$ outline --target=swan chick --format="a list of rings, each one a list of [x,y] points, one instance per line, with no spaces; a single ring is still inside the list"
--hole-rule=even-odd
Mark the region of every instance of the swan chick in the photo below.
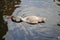
[[[28,16],[24,18],[24,21],[28,23],[41,23],[45,21],[46,19],[46,18],[34,16]]]
[[[35,24],[37,23],[41,23],[45,22],[46,18],[43,17],[31,16],[24,17],[24,18],[20,16],[18,16],[16,17],[20,19],[21,20],[19,21],[14,21],[19,23],[21,21],[24,22]],[[14,20],[13,17],[12,19]]]

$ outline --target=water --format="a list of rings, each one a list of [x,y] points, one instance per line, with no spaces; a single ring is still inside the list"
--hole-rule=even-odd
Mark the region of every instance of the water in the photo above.
[[[24,17],[31,15],[34,15],[44,17],[48,18],[47,19],[45,23],[44,23],[33,25],[23,22],[21,23],[17,23],[13,22],[9,19],[7,19],[8,25],[8,31],[6,35],[5,36],[5,40],[57,40],[57,39],[60,34],[59,35],[60,31],[60,27],[56,24],[60,21],[60,16],[58,14],[60,13],[57,11],[60,11],[60,6],[58,6],[52,1],[54,0],[21,0],[21,4],[18,5],[21,7],[16,8],[12,15],[15,16],[22,16],[20,15],[24,14],[23,18]]]

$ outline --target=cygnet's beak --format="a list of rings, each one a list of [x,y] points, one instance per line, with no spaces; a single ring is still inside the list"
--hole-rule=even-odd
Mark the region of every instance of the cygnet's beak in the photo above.
[[[7,19],[11,19],[13,17],[11,16],[7,16]]]

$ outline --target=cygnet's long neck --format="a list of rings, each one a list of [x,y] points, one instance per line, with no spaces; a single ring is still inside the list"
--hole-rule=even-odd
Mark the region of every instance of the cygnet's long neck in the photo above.
[[[26,21],[23,17],[19,16],[16,16],[19,18],[23,21],[25,22]]]

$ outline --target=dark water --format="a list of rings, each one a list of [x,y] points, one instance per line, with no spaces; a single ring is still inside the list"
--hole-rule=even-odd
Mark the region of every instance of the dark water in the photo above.
[[[41,16],[41,17],[44,17],[47,18],[46,23],[42,23],[42,24],[36,24],[36,25],[33,25],[23,22],[22,23],[15,23],[15,22],[13,22],[9,19],[4,18],[5,21],[7,21],[8,24],[8,31],[7,34],[5,35],[5,40],[57,40],[57,38],[60,38],[59,36],[60,36],[59,32],[60,33],[60,26],[56,24],[60,23],[60,16],[59,15],[60,14],[59,10],[60,11],[60,6],[56,5],[56,3],[55,2],[53,2],[53,0],[21,0],[21,3],[19,3],[19,5],[18,5],[19,7],[15,9],[13,8],[14,6],[11,9],[13,8],[13,11],[11,10],[11,11],[9,11],[10,9],[7,10],[7,12],[8,14],[5,13],[5,15],[21,16],[23,14],[25,15],[21,17],[25,17],[31,15]],[[12,14],[12,12],[14,13]],[[8,6],[9,7],[10,5]],[[11,5],[12,6],[12,4]],[[13,2],[12,2],[13,3]],[[14,12],[13,11],[14,11]],[[10,13],[11,12],[11,13]]]

